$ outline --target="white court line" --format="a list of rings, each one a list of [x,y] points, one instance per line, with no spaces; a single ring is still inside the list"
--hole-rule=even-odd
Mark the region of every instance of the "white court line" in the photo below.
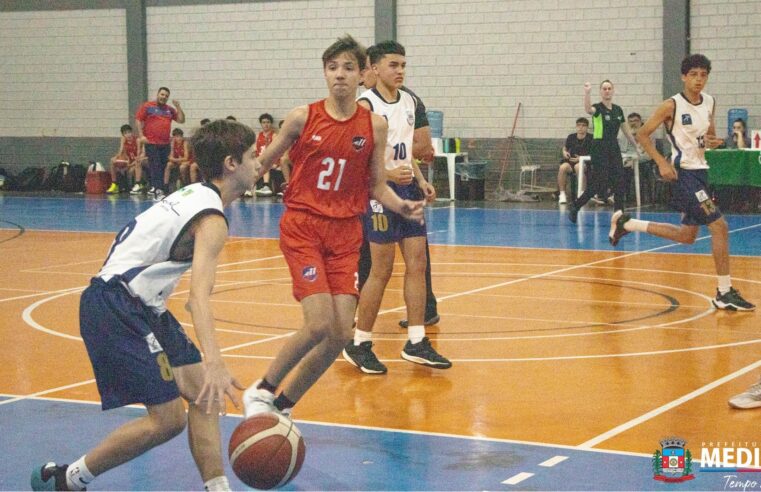
[[[718,379],[681,397],[661,406],[605,432],[577,446],[579,449],[588,449],[647,421],[661,414],[693,399],[719,386],[751,371],[761,366],[761,360],[760,360],[719,379]]]
[[[67,263],[40,267],[31,269],[21,270],[19,272],[28,273],[62,273],[60,272],[50,272],[49,269],[52,268],[59,268],[63,267],[80,265],[92,263],[103,263],[103,258],[99,258],[97,259]]]
[[[527,472],[521,472],[508,479],[501,482],[502,484],[511,485],[515,485],[535,475]]]
[[[376,431],[380,432],[442,437],[474,441],[513,444],[524,445],[547,448],[565,449],[570,451],[589,452],[599,454],[652,458],[652,454],[632,452],[619,450],[592,449],[582,450],[570,445],[500,438],[494,438],[486,436],[475,436],[404,429],[388,428],[351,424],[317,421],[298,419],[294,419],[294,421],[322,427],[335,427]],[[4,393],[0,393],[0,397],[17,397],[34,400],[64,402],[68,403],[90,405],[101,405],[102,402],[53,397],[28,396]],[[243,418],[243,414],[233,413],[227,413],[225,417]],[[144,408],[144,405],[127,405],[131,408]]]
[[[76,288],[71,288],[54,291],[48,291],[40,292],[33,294],[24,295],[10,298],[6,298],[0,299],[0,302],[5,302],[36,297],[43,295],[51,294],[64,293],[69,293],[84,289],[84,287],[74,287]]]
[[[8,400],[0,401],[0,405],[3,405],[20,401],[25,399],[37,397],[48,394],[72,388],[81,386],[95,382],[95,379],[90,379],[84,381],[54,388],[42,391],[27,395],[17,396]]]
[[[559,455],[542,462],[537,466],[548,467],[552,467],[568,459],[568,457]]]

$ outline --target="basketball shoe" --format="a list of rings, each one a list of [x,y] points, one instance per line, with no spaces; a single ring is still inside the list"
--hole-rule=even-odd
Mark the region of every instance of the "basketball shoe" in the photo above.
[[[627,214],[625,214],[620,209],[611,216],[611,226],[609,234],[609,241],[612,246],[617,246],[621,238],[630,233],[624,228],[625,223],[632,218]]]
[[[255,382],[252,386],[245,390],[243,395],[244,413],[244,417],[248,418],[256,414],[268,412],[280,413],[274,405],[275,395],[272,393],[264,389],[259,389],[258,386],[261,382],[261,379]]]
[[[409,339],[401,352],[401,357],[406,360],[415,363],[441,369],[446,369],[451,367],[452,363],[447,359],[439,354],[432,346],[428,337],[424,337],[422,341],[414,344]]]
[[[355,345],[353,339],[345,347],[342,353],[343,358],[348,362],[358,368],[363,372],[367,374],[385,374],[388,368],[378,360],[377,356],[373,353],[372,348],[373,343],[370,341],[361,342],[359,345]]]
[[[425,326],[436,325],[440,320],[440,314],[434,314],[430,316],[426,316],[424,323]],[[409,327],[409,323],[407,319],[403,319],[398,322],[400,327],[407,329]]]
[[[731,398],[728,403],[731,407],[739,409],[749,409],[761,407],[761,382],[760,382],[753,385],[745,392]]]
[[[31,477],[31,489],[34,491],[64,491],[69,490],[67,486],[66,475],[68,464],[57,465],[53,462],[49,462],[44,465],[33,470]]]
[[[730,287],[730,290],[724,294],[722,294],[717,290],[717,296],[712,300],[712,304],[718,309],[734,311],[751,311],[755,310],[755,305],[745,300],[736,289]]]

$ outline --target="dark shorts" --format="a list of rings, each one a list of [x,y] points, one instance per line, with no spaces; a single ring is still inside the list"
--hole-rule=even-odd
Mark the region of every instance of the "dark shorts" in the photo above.
[[[384,244],[398,242],[404,239],[414,237],[426,237],[427,233],[425,224],[409,221],[397,213],[387,210],[378,202],[371,199],[367,212],[363,217],[364,234],[369,242]],[[411,185],[402,186],[389,182],[388,184],[400,198],[418,201],[423,198],[422,192],[414,181]]]
[[[172,314],[167,311],[158,316],[138,298],[132,297],[123,285],[115,278],[105,283],[101,278],[93,278],[89,287],[82,294],[80,302],[80,328],[94,371],[104,410],[137,403],[152,405],[168,402],[180,396],[171,368],[202,362],[201,354]]]
[[[706,225],[718,220],[722,215],[718,208],[713,202],[708,191],[708,170],[679,170],[677,180],[673,187],[672,205],[683,214],[682,219],[682,224],[691,226]]]

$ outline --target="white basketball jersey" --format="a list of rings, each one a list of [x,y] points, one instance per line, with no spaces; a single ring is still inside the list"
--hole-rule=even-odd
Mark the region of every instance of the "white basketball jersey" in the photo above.
[[[672,147],[672,162],[677,169],[693,170],[709,168],[705,157],[705,145],[704,138],[711,124],[715,101],[713,97],[701,92],[701,102],[696,105],[691,103],[680,93],[671,98],[675,103],[675,109],[672,126],[668,134]]]
[[[361,94],[358,100],[367,100],[370,104],[373,112],[385,118],[388,124],[388,135],[385,152],[385,163],[386,169],[391,170],[403,166],[412,167],[412,153],[413,137],[415,126],[415,111],[416,105],[415,98],[403,89],[398,89],[398,101],[386,102],[376,89],[369,89]]]
[[[181,276],[192,265],[192,244],[183,241],[181,251],[177,251],[180,240],[195,219],[208,214],[218,214],[224,217],[222,201],[218,189],[211,184],[195,183],[175,192],[136,217],[116,235],[108,256],[98,275],[106,281],[117,276],[133,296],[138,297],[158,315],[166,310],[166,299],[171,295]]]

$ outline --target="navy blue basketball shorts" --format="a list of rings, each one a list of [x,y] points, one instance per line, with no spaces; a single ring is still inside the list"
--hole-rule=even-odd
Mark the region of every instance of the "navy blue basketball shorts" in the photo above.
[[[384,208],[382,204],[374,200],[370,200],[367,212],[363,217],[363,230],[365,237],[369,242],[385,244],[398,242],[406,238],[419,237],[426,237],[427,233],[425,224],[410,221],[398,214]],[[415,182],[405,186],[397,185],[389,181],[388,184],[400,198],[417,201],[422,200],[422,192]]]
[[[672,205],[682,213],[682,225],[697,226],[710,224],[723,216],[711,199],[707,184],[708,172],[704,169],[700,170],[678,170],[678,178],[673,187],[673,194]]]
[[[180,396],[172,368],[202,362],[201,354],[172,314],[166,311],[159,316],[138,298],[132,296],[116,277],[106,282],[99,278],[93,278],[89,287],[83,292],[80,302],[80,330],[92,364],[102,402],[102,409],[106,410],[136,403],[155,405],[168,402]]]

